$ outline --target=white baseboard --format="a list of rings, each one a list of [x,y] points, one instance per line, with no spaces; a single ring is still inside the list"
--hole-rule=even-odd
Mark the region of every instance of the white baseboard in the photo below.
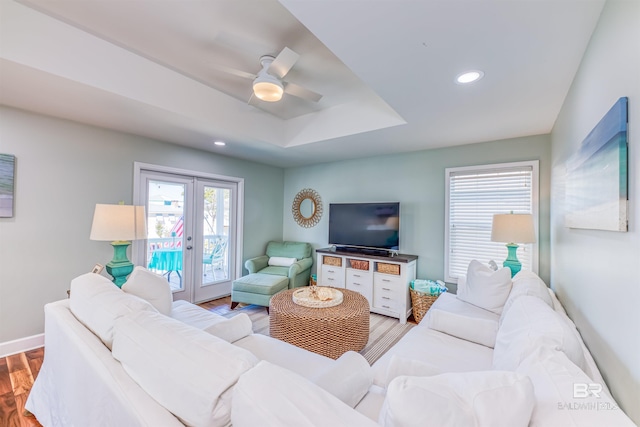
[[[22,338],[16,340],[4,342],[0,343],[0,357],[4,357],[18,353],[24,352],[30,350],[44,346],[44,334],[39,334],[33,336]]]

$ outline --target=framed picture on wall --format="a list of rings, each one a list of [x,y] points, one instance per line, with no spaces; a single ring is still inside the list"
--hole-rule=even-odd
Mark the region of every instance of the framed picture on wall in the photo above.
[[[592,229],[627,232],[628,200],[628,143],[627,138],[628,116],[628,97],[621,97],[587,136],[576,154],[571,157],[567,163],[566,208],[565,225],[570,228]]]
[[[14,209],[14,197],[15,165],[15,161],[16,159],[14,155],[4,154],[0,154],[0,218],[4,217],[5,218],[13,217]]]

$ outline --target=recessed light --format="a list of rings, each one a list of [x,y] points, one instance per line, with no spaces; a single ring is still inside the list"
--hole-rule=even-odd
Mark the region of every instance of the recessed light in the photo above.
[[[472,71],[468,71],[461,74],[456,77],[456,82],[460,84],[466,84],[474,82],[480,79],[484,76],[484,72],[477,70],[470,70]]]
[[[226,144],[225,142],[221,141],[216,141],[215,140],[214,145],[219,146],[225,146]]]

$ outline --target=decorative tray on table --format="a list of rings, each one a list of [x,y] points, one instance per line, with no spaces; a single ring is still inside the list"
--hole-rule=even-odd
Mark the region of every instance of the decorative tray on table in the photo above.
[[[316,308],[323,308],[332,307],[341,304],[343,301],[343,293],[336,289],[328,287],[314,286],[300,288],[293,292],[292,298],[294,303],[305,307]]]

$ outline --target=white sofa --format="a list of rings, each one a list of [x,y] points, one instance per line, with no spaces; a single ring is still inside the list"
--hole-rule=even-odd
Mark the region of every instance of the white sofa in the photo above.
[[[370,368],[358,353],[349,352],[336,361],[265,336],[251,333],[250,320],[241,314],[229,320],[182,301],[167,304],[166,297],[142,285],[122,292],[101,276],[89,273],[72,281],[70,299],[45,306],[45,359],[26,405],[44,426],[170,426],[177,425],[292,426],[440,426],[444,425],[509,426],[634,426],[615,404],[582,340],[552,292],[533,273],[521,273],[501,296],[478,302],[494,311],[474,306],[474,287],[462,280],[459,286],[461,297],[444,293],[420,322]],[[151,283],[154,279],[138,268],[128,283],[146,282],[135,277],[136,273]]]

